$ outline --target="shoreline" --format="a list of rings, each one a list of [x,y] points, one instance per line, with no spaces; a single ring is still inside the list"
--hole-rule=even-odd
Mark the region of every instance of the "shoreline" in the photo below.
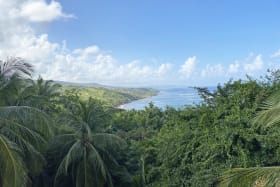
[[[120,109],[126,110],[125,105],[129,103],[126,103],[124,104],[119,105],[115,108]]]
[[[124,103],[121,104],[116,107],[117,109],[128,110],[125,108],[125,104],[126,105],[133,102],[145,99],[154,97],[155,96],[159,95],[160,91],[159,91],[154,95],[149,96],[142,98],[141,98],[134,100]]]

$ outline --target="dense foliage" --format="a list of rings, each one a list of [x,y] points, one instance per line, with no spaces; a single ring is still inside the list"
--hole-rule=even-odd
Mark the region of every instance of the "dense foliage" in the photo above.
[[[49,187],[53,186],[68,187],[111,186],[122,187],[133,186],[137,187],[152,186],[170,187],[183,186],[278,186],[280,179],[280,146],[278,125],[280,120],[280,99],[278,95],[280,88],[280,71],[272,71],[261,81],[254,80],[249,77],[245,80],[230,81],[223,85],[218,85],[215,91],[211,92],[205,88],[196,88],[203,100],[200,104],[179,109],[168,107],[161,109],[155,107],[152,103],[143,110],[134,110],[126,111],[110,107],[102,101],[90,98],[86,100],[81,98],[77,92],[71,91],[61,94],[59,85],[51,81],[46,81],[39,77],[38,80],[32,80],[31,76],[33,71],[32,66],[19,58],[10,58],[5,61],[0,61],[0,186],[9,187]]]

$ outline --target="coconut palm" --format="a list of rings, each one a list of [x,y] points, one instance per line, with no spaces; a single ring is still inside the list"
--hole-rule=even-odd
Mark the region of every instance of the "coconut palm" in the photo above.
[[[11,57],[4,61],[0,61],[0,98],[3,104],[1,105],[26,106],[30,106],[38,108],[43,110],[48,111],[52,110],[53,103],[51,102],[55,97],[59,95],[59,89],[60,85],[55,83],[51,80],[44,80],[39,76],[38,80],[33,80],[29,79],[33,73],[33,69],[32,65],[26,62],[21,58]],[[0,106],[1,102],[0,100]]]
[[[53,103],[54,99],[58,96],[59,96],[59,91],[60,85],[55,83],[51,80],[45,80],[44,81],[42,77],[40,77],[36,80],[26,80],[26,85],[23,89],[19,90],[18,94],[15,100],[15,105],[25,105],[35,107],[44,111],[53,111],[53,107],[55,106]]]
[[[29,85],[27,88],[31,91],[32,95],[42,97],[46,100],[50,99],[51,98],[59,95],[59,91],[58,90],[61,86],[53,81],[51,80],[44,80],[40,75],[39,78],[36,80],[32,81],[31,80]]]
[[[113,186],[112,177],[112,170],[118,168],[119,166],[114,156],[117,150],[124,145],[124,141],[117,136],[110,134],[101,131],[100,124],[102,127],[102,124],[96,122],[98,114],[97,103],[90,99],[86,102],[80,101],[74,106],[68,109],[68,114],[64,117],[60,117],[58,123],[62,132],[54,139],[50,147],[50,154],[60,158],[55,178],[55,186],[62,186],[63,179],[69,179],[70,178],[72,186],[81,187],[85,187],[94,186],[101,187],[105,185],[109,186]],[[68,176],[68,178],[63,177]]]
[[[240,168],[235,168],[228,171],[223,174],[219,179],[219,185],[217,186],[224,187],[233,186],[244,187],[251,186],[258,187],[271,186],[280,187],[280,166],[275,166],[273,167],[262,167]],[[271,128],[269,127],[280,125],[280,96],[278,92],[266,100],[261,108],[262,109],[253,120],[253,124],[254,124],[262,128]]]
[[[23,187],[28,185],[30,181],[28,177],[29,174],[33,175],[39,173],[45,162],[42,152],[46,144],[46,140],[51,136],[52,132],[50,125],[50,121],[46,115],[39,110],[30,107],[18,106],[8,106],[4,107],[0,107],[0,186],[7,187]]]
[[[5,60],[0,60],[0,105],[12,105],[9,103],[11,98],[12,98],[19,92],[22,87],[23,89],[23,79],[30,77],[31,77],[33,71],[33,67],[29,63],[25,62],[22,58],[10,57]]]
[[[33,68],[32,65],[26,62],[21,58],[15,57],[10,57],[5,60],[0,60],[0,89],[4,87],[8,84],[10,80],[13,80],[13,78],[22,78],[28,76],[30,77],[31,76],[33,72]]]
[[[30,186],[31,179],[28,177],[31,175],[37,174],[42,168],[45,162],[42,152],[46,144],[46,140],[51,136],[50,120],[47,115],[37,109],[25,106],[9,106],[7,100],[18,93],[16,92],[22,88],[23,78],[30,77],[33,70],[32,66],[20,58],[15,58],[11,57],[4,61],[0,61],[0,138],[0,186],[7,187],[19,187]]]
[[[13,76],[15,76],[19,78],[25,77],[26,75],[30,77],[33,72],[33,68],[32,65],[26,62],[21,58],[17,57],[10,57],[5,60],[0,60],[0,76],[6,78],[10,78]]]

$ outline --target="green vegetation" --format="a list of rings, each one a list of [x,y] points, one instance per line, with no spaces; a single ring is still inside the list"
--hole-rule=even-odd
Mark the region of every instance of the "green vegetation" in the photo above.
[[[7,187],[87,187],[91,186],[102,187],[112,186],[117,187],[139,187],[220,186],[246,187],[248,186],[280,186],[280,131],[279,127],[280,119],[280,71],[272,71],[263,80],[254,80],[249,77],[245,80],[230,81],[223,85],[218,85],[215,91],[211,92],[204,88],[197,88],[198,92],[203,99],[201,104],[180,109],[169,107],[163,110],[155,107],[152,103],[143,110],[132,110],[128,111],[117,109],[96,98],[105,96],[105,92],[92,98],[71,89],[61,93],[61,86],[51,81],[46,81],[41,78],[34,80],[30,79],[33,70],[31,65],[18,58],[11,58],[0,62],[0,186]],[[101,92],[98,87],[96,92],[90,92],[97,95]],[[117,89],[117,93],[124,93]],[[111,93],[110,97],[115,95]]]
[[[63,93],[68,92],[77,92],[77,93],[82,100],[86,100],[90,98],[98,99],[99,100],[103,102],[112,106],[116,106],[136,100],[145,98],[153,96],[158,94],[158,91],[154,89],[148,88],[123,88],[117,87],[99,86],[101,85],[93,86],[83,86],[67,85],[63,85],[61,89]]]

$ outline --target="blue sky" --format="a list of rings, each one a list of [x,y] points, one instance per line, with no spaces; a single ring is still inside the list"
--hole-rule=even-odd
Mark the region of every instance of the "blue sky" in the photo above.
[[[161,0],[127,0],[123,1],[107,0],[99,1],[95,0],[73,1],[66,0],[54,1],[37,0],[41,5],[36,4],[34,0],[11,0],[18,4],[9,5],[8,10],[16,9],[16,16],[10,17],[10,22],[17,22],[25,20],[22,25],[31,29],[36,41],[41,39],[41,44],[31,44],[26,47],[33,50],[45,46],[40,52],[47,48],[47,53],[41,57],[46,59],[36,63],[39,72],[46,78],[77,82],[97,82],[105,84],[122,85],[162,85],[166,84],[183,85],[214,85],[225,82],[231,78],[244,78],[246,74],[256,77],[264,74],[267,68],[279,68],[280,51],[280,13],[279,9],[280,1],[264,0],[233,1],[219,0],[215,1],[189,0],[185,1],[181,0],[173,1]],[[33,61],[38,60],[40,56],[35,58],[25,52],[22,56]],[[41,7],[42,11],[35,12],[35,6]],[[2,46],[2,55],[8,53]],[[54,72],[50,68],[57,68]]]
[[[66,11],[73,13],[79,18],[75,20],[70,20],[64,23],[58,22],[54,23],[50,29],[50,38],[56,41],[66,39],[70,47],[74,48],[86,46],[94,43],[105,49],[112,51],[113,55],[126,62],[138,58],[143,58],[146,60],[155,58],[162,59],[179,63],[189,56],[196,55],[205,63],[230,63],[234,60],[246,56],[251,52],[258,53],[269,53],[279,48],[280,34],[280,20],[279,1],[220,1],[210,1],[194,0],[190,1],[145,0],[138,1],[134,0],[119,1],[109,0],[95,1],[97,0],[82,1],[84,2],[64,0],[60,1]]]

